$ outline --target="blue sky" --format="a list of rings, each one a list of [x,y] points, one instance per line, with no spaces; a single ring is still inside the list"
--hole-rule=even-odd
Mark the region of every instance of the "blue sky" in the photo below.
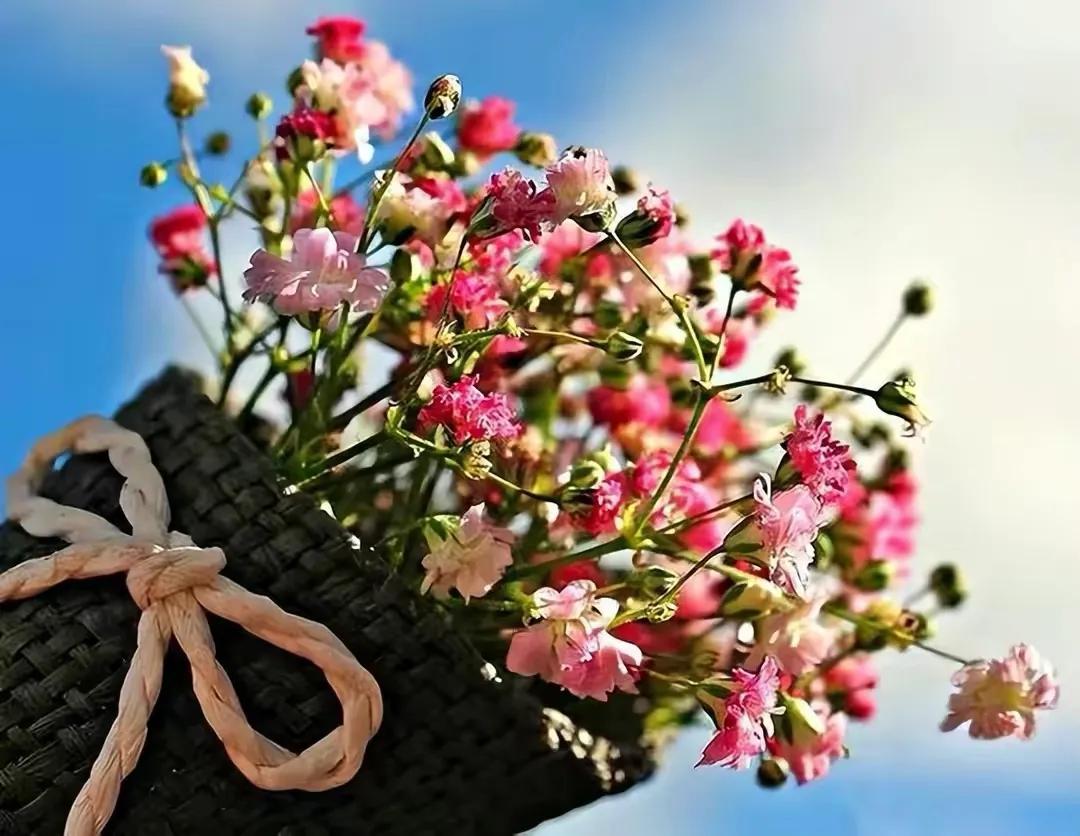
[[[915,274],[933,278],[941,311],[906,330],[877,374],[911,361],[936,422],[927,444],[914,447],[923,478],[924,564],[954,558],[970,568],[971,607],[942,624],[942,642],[968,655],[1000,653],[1014,640],[1029,640],[1057,662],[1065,685],[1064,703],[1031,744],[981,744],[934,730],[948,690],[949,665],[908,653],[887,666],[880,719],[851,733],[853,757],[819,785],[764,794],[748,776],[690,768],[701,740],[690,736],[671,752],[661,777],[640,790],[543,828],[544,836],[584,833],[615,826],[624,834],[733,832],[829,834],[1075,834],[1080,807],[1080,713],[1072,696],[1080,674],[1072,637],[1080,571],[1068,522],[1075,514],[1077,488],[1058,474],[1080,465],[1075,423],[1080,397],[1070,379],[1080,355],[1074,337],[1078,290],[1080,193],[1077,11],[1067,2],[794,2],[471,2],[339,3],[323,11],[354,11],[413,68],[418,83],[447,70],[461,75],[468,95],[504,94],[518,100],[521,124],[553,131],[562,143],[600,144],[617,160],[634,162],[688,205],[703,236],[743,213],[792,250],[806,282],[799,312],[778,324],[750,362],[765,363],[779,344],[797,340],[823,375],[847,368],[891,318],[901,286]],[[4,230],[9,232],[0,336],[7,395],[0,471],[9,473],[35,436],[87,411],[109,412],[170,356],[202,363],[201,348],[157,275],[144,237],[148,218],[180,199],[177,190],[145,191],[136,183],[139,166],[173,151],[173,127],[163,112],[160,43],[189,43],[212,74],[211,103],[197,124],[232,131],[240,148],[249,140],[242,102],[257,88],[282,101],[281,76],[307,53],[304,25],[321,10],[309,3],[257,0],[128,3],[121,0],[7,0],[0,11],[0,76],[6,79]],[[248,243],[239,228],[226,236],[226,261],[235,270],[246,262]],[[226,165],[209,175],[232,179]]]

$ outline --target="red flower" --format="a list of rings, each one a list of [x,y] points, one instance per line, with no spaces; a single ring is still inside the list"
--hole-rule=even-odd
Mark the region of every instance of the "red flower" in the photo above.
[[[364,21],[348,16],[331,16],[320,18],[306,29],[306,34],[314,36],[318,39],[317,51],[320,58],[327,58],[342,64],[360,60],[365,49],[361,40],[366,27]]]
[[[458,124],[458,139],[462,148],[473,152],[482,160],[502,151],[514,149],[522,130],[512,122],[515,109],[514,103],[507,99],[491,95],[480,102],[473,101],[467,104],[462,111]]]
[[[291,146],[301,137],[331,145],[337,134],[337,121],[332,115],[309,107],[301,106],[291,113],[284,115],[278,124],[275,133],[278,140],[275,149],[279,160],[289,159],[292,154]]]
[[[216,272],[214,263],[204,249],[203,236],[207,222],[204,214],[199,206],[192,204],[178,207],[166,214],[152,219],[148,232],[150,240],[161,260],[159,272],[170,277],[177,292],[205,285],[208,278]]]
[[[522,230],[526,239],[533,241],[538,239],[544,226],[551,226],[555,203],[554,193],[547,189],[538,193],[536,183],[526,178],[517,170],[508,167],[502,171],[492,175],[488,188],[488,195],[491,199],[491,217],[495,227],[487,234],[496,235],[512,230]]]
[[[805,484],[826,504],[837,502],[844,497],[849,481],[849,474],[856,466],[849,453],[849,447],[832,437],[831,422],[827,421],[822,413],[811,415],[805,404],[800,404],[795,411],[794,428],[783,443],[793,466]]]
[[[575,528],[586,532],[594,536],[613,531],[615,527],[615,520],[629,495],[627,480],[625,473],[618,472],[609,475],[590,492],[588,506],[570,511],[570,519]]]

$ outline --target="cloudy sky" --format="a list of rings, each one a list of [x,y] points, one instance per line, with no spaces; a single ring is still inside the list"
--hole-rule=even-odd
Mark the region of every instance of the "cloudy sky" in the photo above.
[[[419,79],[457,71],[470,94],[502,93],[518,100],[521,123],[554,131],[561,141],[601,145],[614,159],[633,163],[689,207],[702,236],[718,230],[737,214],[757,222],[793,252],[805,279],[798,313],[783,317],[749,363],[765,365],[778,345],[797,341],[820,376],[842,376],[893,317],[901,289],[913,275],[932,279],[940,304],[932,317],[907,326],[874,376],[910,363],[935,422],[927,442],[914,447],[923,481],[922,561],[959,560],[969,571],[973,602],[941,625],[941,642],[968,656],[1001,653],[1012,641],[1029,640],[1057,662],[1065,687],[1064,702],[1032,743],[981,744],[936,732],[951,668],[937,659],[906,654],[887,664],[880,719],[850,735],[853,757],[819,785],[765,795],[748,776],[689,769],[701,740],[688,735],[650,786],[542,829],[544,836],[585,833],[616,822],[626,836],[655,831],[700,834],[732,831],[885,834],[1072,834],[1080,811],[1080,711],[1074,695],[1080,674],[1072,627],[1080,565],[1071,527],[1079,494],[1073,474],[1080,465],[1075,374],[1080,293],[1080,90],[1079,7],[1067,2],[891,2],[526,2],[488,2],[445,3],[340,3],[327,11],[354,10],[413,67]],[[4,228],[9,230],[0,339],[8,397],[0,467],[8,472],[34,436],[86,411],[109,411],[171,356],[201,363],[198,344],[157,276],[144,239],[145,221],[177,195],[139,191],[135,176],[143,161],[170,155],[172,128],[162,111],[159,42],[191,43],[213,74],[213,99],[202,124],[243,131],[242,102],[253,89],[281,90],[281,74],[305,54],[304,24],[316,13],[311,3],[248,0],[127,3],[120,0],[8,0],[0,11],[0,73],[8,80]],[[242,229],[226,240],[228,261],[240,266],[249,254]]]

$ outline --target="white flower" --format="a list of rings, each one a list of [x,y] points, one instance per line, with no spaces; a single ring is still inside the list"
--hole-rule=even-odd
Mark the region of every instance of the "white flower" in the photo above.
[[[438,597],[447,597],[451,588],[456,588],[467,601],[472,597],[481,597],[489,591],[513,560],[510,548],[515,536],[507,529],[486,522],[483,503],[469,508],[446,539],[428,533],[430,553],[421,562],[427,572],[421,586],[422,594],[430,590]]]

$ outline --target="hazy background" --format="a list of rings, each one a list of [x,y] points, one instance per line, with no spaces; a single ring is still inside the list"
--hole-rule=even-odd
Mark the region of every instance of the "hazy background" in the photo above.
[[[553,131],[561,143],[595,144],[646,173],[687,205],[703,238],[743,214],[792,251],[805,281],[798,312],[782,317],[746,364],[765,366],[780,343],[798,342],[820,375],[841,376],[892,320],[902,288],[913,275],[932,278],[940,303],[932,317],[909,324],[873,376],[910,362],[935,423],[925,445],[914,444],[923,483],[921,561],[961,561],[971,577],[972,604],[942,622],[940,643],[968,656],[999,654],[1017,639],[1032,642],[1056,662],[1065,688],[1062,707],[1044,716],[1036,741],[987,744],[936,732],[953,668],[941,660],[909,653],[886,662],[879,718],[849,734],[853,757],[818,784],[766,794],[749,773],[690,769],[705,736],[686,735],[653,783],[540,829],[545,836],[615,830],[626,836],[650,833],[861,834],[1075,834],[1080,832],[1080,670],[1074,628],[1080,574],[1074,530],[1080,450],[1076,372],[1080,250],[1080,6],[1069,2],[648,2],[338,2],[334,7],[280,0],[197,0],[133,3],[123,0],[7,0],[0,5],[0,78],[4,79],[2,227],[8,236],[0,279],[0,367],[5,385],[0,471],[9,473],[34,437],[86,411],[109,412],[170,357],[205,363],[200,345],[155,269],[144,231],[149,217],[182,199],[178,187],[148,193],[135,183],[141,164],[173,155],[173,128],[160,105],[165,84],[159,43],[190,43],[211,74],[211,105],[198,118],[199,129],[229,128],[242,155],[253,145],[241,107],[249,92],[265,88],[282,104],[282,75],[308,53],[303,27],[321,12],[354,12],[413,69],[419,90],[438,72],[458,72],[468,95],[504,94],[518,100],[521,125]],[[226,264],[242,268],[251,249],[241,229],[226,236]]]

